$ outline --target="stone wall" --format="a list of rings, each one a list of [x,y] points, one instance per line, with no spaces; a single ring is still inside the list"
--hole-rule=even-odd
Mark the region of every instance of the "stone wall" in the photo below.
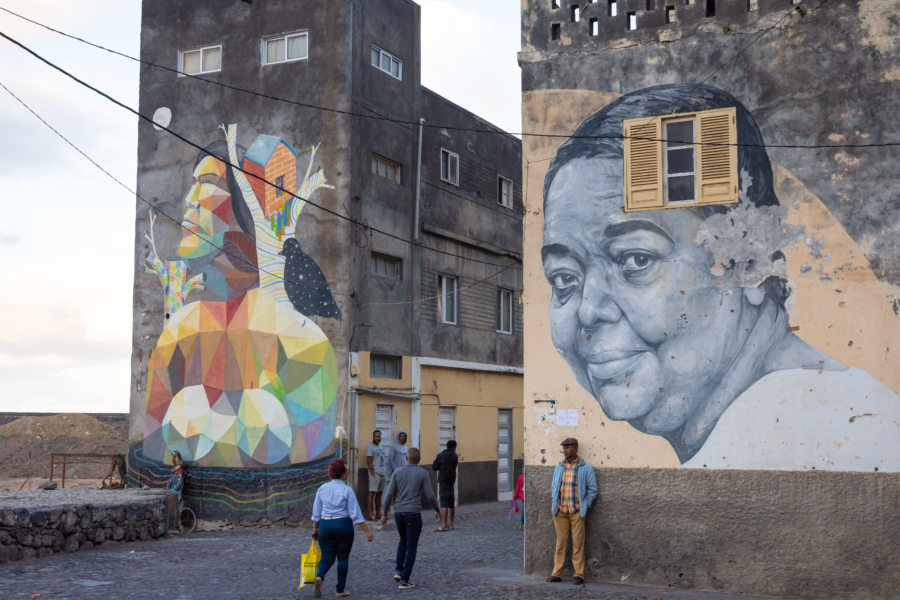
[[[89,549],[105,541],[144,541],[166,535],[169,530],[167,500],[171,494],[163,490],[125,490],[109,491],[87,490],[83,488],[69,488],[57,490],[23,490],[15,492],[0,492],[0,563],[43,557],[58,552],[70,552]]]

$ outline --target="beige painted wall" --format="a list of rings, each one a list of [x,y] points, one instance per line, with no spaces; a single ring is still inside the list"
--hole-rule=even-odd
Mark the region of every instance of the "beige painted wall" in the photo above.
[[[543,273],[540,251],[543,231],[542,192],[544,175],[558,148],[585,118],[616,98],[617,94],[578,90],[533,91],[523,94],[523,130],[556,134],[561,137],[526,137],[523,141],[523,178],[525,182],[524,261],[523,271],[524,331],[526,464],[535,465],[558,463],[561,439],[573,435],[581,440],[581,454],[595,466],[626,467],[676,467],[680,464],[668,443],[660,437],[642,434],[626,423],[608,420],[595,399],[577,383],[570,369],[552,345],[548,319],[550,290]],[[782,204],[789,207],[789,223],[805,225],[807,237],[827,238],[822,258],[813,258],[804,244],[785,251],[792,289],[791,324],[802,339],[846,365],[862,369],[893,390],[900,392],[900,369],[896,369],[896,351],[888,352],[891,341],[900,341],[900,320],[894,314],[887,298],[900,296],[900,289],[877,281],[858,245],[817,198],[784,168],[773,164],[777,192]],[[558,427],[552,413],[558,408],[579,410],[578,427]],[[806,262],[813,268],[804,275],[800,270]]]

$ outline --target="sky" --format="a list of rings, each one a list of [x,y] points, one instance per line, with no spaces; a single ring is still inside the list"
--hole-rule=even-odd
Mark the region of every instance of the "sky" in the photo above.
[[[0,171],[0,316],[0,412],[127,412],[129,406],[135,198],[60,139],[8,93],[0,87],[0,153],[5,167]],[[520,132],[520,73],[516,56],[520,46],[520,0],[420,0],[422,31],[422,84],[507,131]],[[136,184],[137,118],[51,69],[7,40],[0,37],[0,82],[91,158],[132,190]],[[0,6],[46,25],[132,56],[139,56],[140,0],[0,0]],[[135,109],[138,103],[138,64],[63,37],[0,10],[0,31]]]

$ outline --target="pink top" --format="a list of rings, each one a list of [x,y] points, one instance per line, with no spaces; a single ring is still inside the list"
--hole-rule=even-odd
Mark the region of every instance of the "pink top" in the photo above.
[[[520,499],[524,500],[524,474],[520,474],[518,478],[513,498],[514,501]]]

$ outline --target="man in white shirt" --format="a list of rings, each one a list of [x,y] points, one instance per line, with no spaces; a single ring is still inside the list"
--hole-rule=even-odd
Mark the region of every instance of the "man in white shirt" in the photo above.
[[[366,459],[369,475],[367,506],[369,520],[375,520],[381,518],[381,506],[382,494],[386,486],[387,470],[387,465],[384,448],[380,445],[381,439],[381,431],[376,429],[373,433],[373,441],[368,446],[366,452]]]

